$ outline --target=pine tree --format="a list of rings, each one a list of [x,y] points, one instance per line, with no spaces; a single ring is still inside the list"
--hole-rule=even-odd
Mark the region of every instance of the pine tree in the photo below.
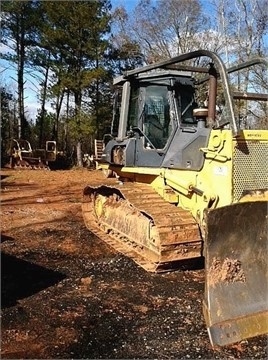
[[[18,96],[18,110],[19,114],[18,119],[18,136],[23,137],[27,136],[27,132],[28,124],[25,116],[24,101],[24,95],[25,73],[27,65],[28,54],[31,48],[35,43],[36,29],[38,21],[38,13],[39,1],[11,1],[9,0],[2,2],[2,15],[1,38],[1,42],[10,48],[10,52],[3,54],[1,54],[3,58],[16,66],[17,70]]]
[[[67,93],[72,96],[74,104],[71,119],[72,136],[76,143],[78,165],[82,166],[81,147],[81,143],[83,139],[83,134],[88,134],[96,132],[98,125],[102,120],[98,115],[98,111],[100,94],[100,84],[102,80],[107,74],[104,64],[104,56],[108,46],[107,35],[109,31],[110,14],[109,16],[110,0],[88,2],[82,1],[51,1],[42,3],[43,12],[46,14],[47,26],[44,28],[42,41],[44,46],[50,51],[51,69],[54,75],[54,84],[51,88],[52,93],[58,96],[63,95]],[[90,103],[96,104],[91,113],[85,113],[84,98],[85,93],[90,99]],[[90,88],[95,90],[90,93]],[[94,125],[94,117],[97,117]]]

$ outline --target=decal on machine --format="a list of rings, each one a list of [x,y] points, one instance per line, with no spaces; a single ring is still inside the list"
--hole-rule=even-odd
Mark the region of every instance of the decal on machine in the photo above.
[[[223,176],[227,176],[228,171],[227,166],[218,166],[214,167],[214,174],[216,175]]]

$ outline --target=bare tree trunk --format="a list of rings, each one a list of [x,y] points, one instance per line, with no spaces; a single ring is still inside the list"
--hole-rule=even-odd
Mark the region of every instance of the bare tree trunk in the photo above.
[[[54,140],[57,141],[58,141],[58,137],[59,123],[59,119],[62,106],[62,104],[64,96],[64,90],[57,96],[56,109],[56,118],[55,123]],[[67,118],[68,120],[69,106],[69,93],[68,93],[67,109],[68,109],[67,114]]]
[[[82,160],[82,156],[81,141],[78,141],[76,145],[77,161],[77,165],[78,167],[82,167],[83,165]]]
[[[19,114],[18,119],[18,137],[20,138],[24,137],[24,126],[25,122],[24,103],[24,59],[25,55],[24,38],[25,34],[24,33],[23,15],[19,15],[21,16],[17,19],[17,25],[20,30],[18,33],[16,42],[18,59],[18,68],[17,72],[18,76],[18,110]]]
[[[48,75],[49,71],[49,67],[47,67],[45,71],[45,77],[43,87],[42,96],[41,109],[40,124],[39,143],[39,147],[42,148],[44,139],[43,140],[44,125],[45,109],[46,97],[47,93]]]
[[[68,139],[68,126],[67,126],[69,118],[69,108],[70,96],[70,92],[68,88],[67,93],[67,97],[66,114],[66,120],[64,126],[64,144],[63,149],[66,153],[67,152],[68,146],[67,147]]]
[[[75,93],[75,111],[77,119],[77,124],[79,129],[80,125],[81,121],[80,122],[81,110],[81,104],[82,100],[81,91],[79,91]],[[76,148],[77,162],[77,166],[79,167],[83,167],[82,157],[81,142],[80,136],[77,140]]]

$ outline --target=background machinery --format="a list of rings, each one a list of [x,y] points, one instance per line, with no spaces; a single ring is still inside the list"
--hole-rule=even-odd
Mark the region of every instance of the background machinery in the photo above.
[[[66,154],[62,151],[58,151],[57,146],[57,142],[51,140],[45,142],[45,149],[33,149],[30,142],[24,139],[11,139],[9,145],[7,152],[7,156],[9,159],[8,163],[4,166],[11,168],[26,169],[41,169],[48,170],[51,168],[63,168],[67,166]]]
[[[267,201],[268,197],[267,188],[268,130],[239,130],[235,113],[235,98],[245,105],[245,100],[267,101],[267,94],[240,93],[230,86],[229,75],[234,72],[267,63],[261,59],[253,59],[227,70],[217,54],[204,50],[199,50],[130,71],[115,80],[115,84],[123,89],[116,97],[111,134],[105,136],[105,147],[99,165],[107,176],[116,175],[119,181],[111,183],[107,178],[101,186],[88,185],[84,190],[83,214],[86,225],[100,237],[132,258],[148,271],[162,272],[204,257],[206,274],[204,304],[204,313],[211,344],[225,345],[250,337],[268,332]],[[199,60],[208,59],[209,67],[195,67],[189,64],[189,60]],[[218,111],[218,98],[222,98],[222,110]]]

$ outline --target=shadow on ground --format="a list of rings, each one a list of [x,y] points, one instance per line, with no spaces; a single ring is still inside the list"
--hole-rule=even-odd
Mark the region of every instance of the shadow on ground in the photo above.
[[[2,309],[16,305],[18,300],[28,297],[57,283],[67,277],[64,274],[48,269],[4,253],[1,253],[1,287],[2,291],[1,298],[1,305]]]

